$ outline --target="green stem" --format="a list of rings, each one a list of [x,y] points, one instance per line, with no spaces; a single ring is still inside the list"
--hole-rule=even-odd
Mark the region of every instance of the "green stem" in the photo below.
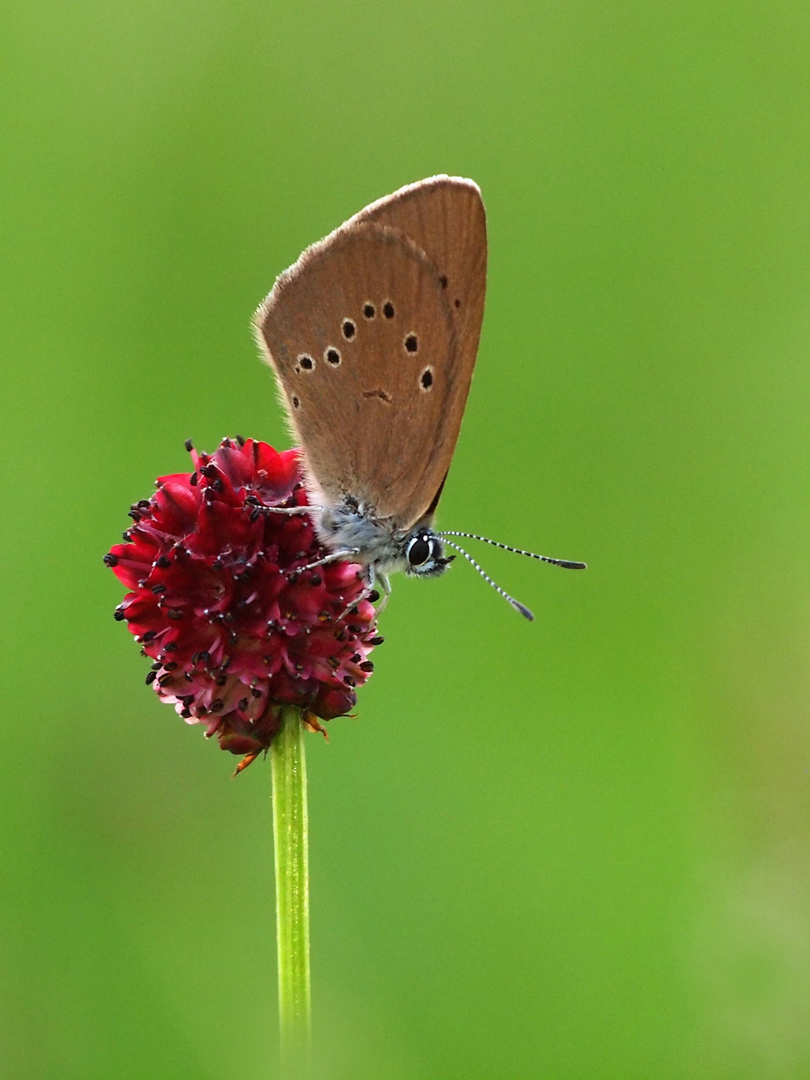
[[[282,711],[282,724],[270,747],[273,790],[280,1026],[282,1069],[282,1080],[303,1080],[309,1075],[311,1020],[310,988],[309,928],[308,828],[304,740],[305,732],[299,708],[285,707]]]

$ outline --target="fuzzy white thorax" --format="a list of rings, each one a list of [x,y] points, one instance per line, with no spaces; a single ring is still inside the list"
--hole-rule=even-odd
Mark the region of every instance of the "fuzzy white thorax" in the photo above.
[[[406,569],[404,547],[408,533],[397,529],[390,518],[378,518],[374,508],[351,496],[347,496],[338,504],[329,498],[314,477],[308,476],[306,480],[308,499],[314,510],[312,517],[316,532],[321,543],[331,551],[353,551],[352,560],[385,573]]]

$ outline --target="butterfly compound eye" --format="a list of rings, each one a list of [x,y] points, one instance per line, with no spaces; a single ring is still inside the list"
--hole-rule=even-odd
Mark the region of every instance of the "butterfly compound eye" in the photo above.
[[[432,547],[430,541],[424,537],[420,536],[412,539],[408,545],[406,555],[408,561],[411,566],[421,566],[432,556]]]

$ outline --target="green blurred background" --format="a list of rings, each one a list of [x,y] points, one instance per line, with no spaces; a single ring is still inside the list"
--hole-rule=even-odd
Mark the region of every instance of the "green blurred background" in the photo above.
[[[779,1080],[810,1076],[810,597],[808,472],[810,387],[810,9],[805,2],[559,2],[257,3],[245,0],[13,3],[5,11],[0,188],[3,474],[3,697],[0,1074],[9,1080],[258,1080],[274,1076],[277,1047],[269,768],[264,762],[232,782],[234,760],[183,723],[142,683],[148,666],[112,612],[123,591],[100,560],[158,474],[186,468],[185,437],[204,449],[237,432],[289,445],[269,372],[258,362],[247,324],[256,304],[303,247],[396,186],[443,170],[476,178],[487,202],[491,255],[487,313],[475,381],[440,517],[443,527],[469,529],[591,565],[576,576],[485,549],[485,566],[538,614],[528,626],[463,564],[435,584],[398,580],[356,719],[332,722],[330,743],[310,739],[314,1008],[319,1075],[326,1080]]]

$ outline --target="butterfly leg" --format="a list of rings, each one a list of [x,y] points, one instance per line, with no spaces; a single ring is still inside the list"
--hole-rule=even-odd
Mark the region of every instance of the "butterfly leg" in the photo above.
[[[382,590],[382,598],[376,610],[378,615],[385,607],[391,594],[391,584],[388,575],[376,568],[370,563],[367,568],[367,583],[360,596],[344,609],[337,618],[342,619],[361,602],[369,597],[375,591],[375,587],[378,583]],[[296,573],[307,570],[358,554],[359,548],[338,551],[298,569]]]
[[[342,559],[350,557],[358,553],[359,549],[346,549],[331,553],[323,558],[296,569],[294,573],[299,573],[303,571],[308,570]]]
[[[322,508],[315,506],[299,506],[286,508],[284,507],[275,507],[258,505],[257,508],[263,513],[271,513],[287,515],[318,513],[322,511]]]
[[[376,610],[378,615],[383,611],[388,602],[392,589],[391,583],[388,575],[378,569],[376,572],[376,578],[382,589],[382,598]]]
[[[359,597],[346,606],[343,611],[339,614],[338,619],[343,620],[349,612],[357,607],[362,601],[367,599],[374,590],[375,586],[375,573],[373,565],[369,564],[366,568],[366,574],[367,578],[365,586]]]

